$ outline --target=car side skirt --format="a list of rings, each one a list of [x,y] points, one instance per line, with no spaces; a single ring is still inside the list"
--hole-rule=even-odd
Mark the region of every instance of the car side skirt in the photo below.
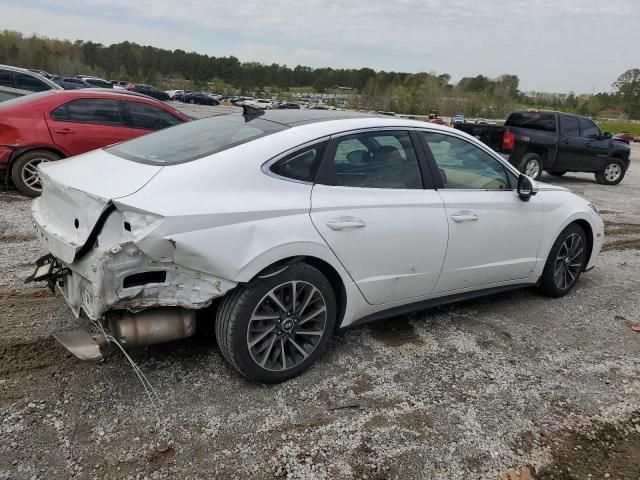
[[[440,297],[423,300],[394,307],[373,313],[365,316],[352,323],[341,327],[341,329],[357,326],[381,320],[400,315],[411,313],[416,311],[425,310],[440,306],[485,296],[500,293],[531,287],[536,284],[528,283],[519,283],[487,288],[448,295]]]

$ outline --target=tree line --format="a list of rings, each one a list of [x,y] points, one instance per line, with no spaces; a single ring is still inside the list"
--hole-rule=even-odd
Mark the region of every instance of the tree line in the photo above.
[[[457,84],[452,84],[450,75],[430,72],[411,73],[378,71],[368,68],[351,69],[315,68],[299,65],[291,67],[274,63],[242,62],[234,56],[218,57],[178,49],[172,50],[140,45],[126,41],[109,45],[79,40],[73,42],[34,35],[26,36],[19,32],[6,30],[0,32],[0,63],[45,70],[52,73],[68,75],[95,74],[109,79],[148,83],[164,88],[215,89],[215,93],[237,93],[278,92],[286,97],[287,93],[303,87],[318,92],[334,91],[338,86],[351,89],[346,95],[350,107],[393,111],[410,114],[422,115],[436,110],[441,114],[450,115],[459,113],[471,116],[501,117],[514,108],[525,106],[571,111],[593,116],[604,110],[621,112],[640,119],[640,70],[636,69],[623,73],[613,85],[615,92],[589,95],[534,93],[525,94],[519,90],[519,78],[515,75],[506,74],[494,79],[481,75],[461,79]]]

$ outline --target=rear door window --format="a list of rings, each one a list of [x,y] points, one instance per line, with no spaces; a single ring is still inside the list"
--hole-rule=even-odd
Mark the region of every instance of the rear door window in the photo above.
[[[405,131],[386,131],[374,133],[367,132],[336,138],[335,154],[331,160],[331,184],[348,187],[398,189],[423,189],[423,184],[419,164],[409,133]]]
[[[150,130],[158,130],[170,127],[184,122],[170,113],[159,107],[140,102],[130,101],[124,102],[125,107],[129,113],[131,120],[131,127]]]
[[[540,112],[513,112],[508,118],[504,125],[509,126],[551,132],[556,132],[556,117],[554,113]]]
[[[127,126],[123,120],[118,100],[104,99],[79,99],[67,103],[55,109],[50,115],[53,120],[114,126]]]
[[[51,88],[46,84],[40,80],[30,75],[18,72],[14,72],[14,76],[15,88],[19,90],[23,90],[33,92],[38,92],[48,90]]]
[[[561,126],[563,135],[574,137],[580,137],[580,131],[578,119],[577,117],[563,115],[559,118],[561,118]]]

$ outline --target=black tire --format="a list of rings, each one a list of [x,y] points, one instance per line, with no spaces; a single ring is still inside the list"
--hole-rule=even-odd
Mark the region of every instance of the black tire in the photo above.
[[[33,150],[20,155],[13,164],[11,170],[12,181],[19,192],[29,197],[38,197],[41,193],[41,187],[39,181],[39,176],[34,171],[38,164],[44,161],[52,161],[59,160],[61,157],[49,151],[43,150]],[[34,178],[37,178],[37,183],[34,183]]]
[[[574,287],[578,280],[586,262],[587,245],[585,231],[577,224],[571,224],[562,231],[554,243],[551,249],[544,268],[540,284],[542,291],[547,295],[555,298],[563,296],[570,292]],[[566,246],[565,242],[569,242],[571,237],[576,235],[580,238],[579,246],[572,252]],[[571,268],[571,265],[575,265],[575,270],[570,270],[571,274],[565,274],[566,270],[562,271],[562,275],[558,275],[558,267]],[[570,282],[563,283],[563,280],[570,279]],[[568,257],[569,261],[563,260]],[[577,251],[581,248],[580,252]]]
[[[553,172],[547,172],[551,175],[560,177],[561,176],[565,175],[568,172],[566,171],[557,171]]]
[[[607,162],[601,172],[596,172],[595,176],[597,183],[605,185],[616,185],[622,181],[626,173],[624,163],[620,159],[614,158],[610,158]]]
[[[256,278],[247,284],[240,285],[224,297],[217,311],[215,322],[216,339],[222,354],[229,363],[249,380],[267,383],[277,383],[295,377],[311,366],[323,351],[334,330],[336,319],[336,306],[335,295],[330,283],[320,271],[305,263],[296,263],[288,267],[283,271],[267,278]],[[324,325],[320,338],[306,358],[301,360],[292,367],[279,369],[270,369],[258,364],[250,350],[249,337],[250,320],[270,292],[282,285],[292,281],[301,282],[317,289],[325,306]],[[296,355],[292,345],[294,342],[286,343],[285,338],[293,338],[300,341],[294,329],[293,334],[284,333],[283,337],[269,334],[266,341],[273,337],[271,345],[263,358],[270,357],[269,353],[277,341],[282,341],[281,348],[285,352],[285,345],[289,346],[289,351]],[[285,321],[281,320],[265,320],[274,324],[265,326],[264,330],[284,327]],[[303,347],[311,348],[303,342]],[[288,355],[284,354],[285,362]],[[260,354],[267,350],[266,347]]]
[[[538,180],[541,176],[543,169],[543,163],[542,158],[539,154],[535,153],[526,153],[523,157],[518,167],[519,170],[526,175],[535,180]],[[528,170],[531,173],[527,173]]]

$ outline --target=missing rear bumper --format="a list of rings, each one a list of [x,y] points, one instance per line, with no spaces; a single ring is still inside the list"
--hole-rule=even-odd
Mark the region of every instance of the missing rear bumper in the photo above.
[[[73,331],[56,332],[52,335],[59,343],[75,356],[81,360],[88,361],[101,361],[103,357],[100,348],[106,344],[106,339],[101,335],[92,336],[87,332],[83,330],[71,330]]]
[[[48,287],[54,292],[57,285],[70,273],[69,269],[60,264],[56,258],[52,254],[47,254],[36,260],[34,273],[25,279],[24,283],[27,283],[41,281],[47,282]]]

